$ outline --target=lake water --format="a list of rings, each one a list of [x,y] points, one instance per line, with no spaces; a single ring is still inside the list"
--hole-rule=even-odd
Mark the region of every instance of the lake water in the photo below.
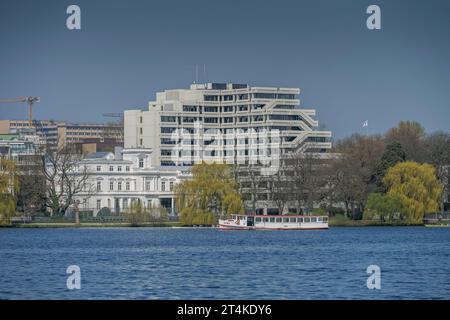
[[[125,228],[64,229],[0,229],[0,299],[450,299],[450,228],[398,227],[366,227],[362,228],[332,228],[326,231],[277,231],[223,232],[213,229]],[[69,290],[66,286],[66,268],[70,265],[79,265],[81,272],[81,290]],[[366,270],[369,265],[378,265],[381,269],[381,290],[369,290],[366,285],[367,276]]]

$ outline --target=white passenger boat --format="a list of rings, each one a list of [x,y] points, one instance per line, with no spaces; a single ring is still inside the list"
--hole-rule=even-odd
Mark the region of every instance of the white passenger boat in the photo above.
[[[315,216],[293,215],[232,215],[230,219],[219,219],[219,229],[222,230],[311,230],[328,229],[328,216]]]

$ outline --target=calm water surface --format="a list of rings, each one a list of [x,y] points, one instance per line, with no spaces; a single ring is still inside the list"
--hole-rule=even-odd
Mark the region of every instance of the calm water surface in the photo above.
[[[214,229],[107,228],[89,229],[0,229],[0,299],[365,299],[450,299],[450,228],[365,227],[361,228],[332,228],[327,231],[303,231],[221,232]],[[66,268],[70,265],[78,265],[81,269],[81,290],[68,290],[66,286]],[[370,290],[366,288],[367,267],[373,264],[381,266],[381,290]]]

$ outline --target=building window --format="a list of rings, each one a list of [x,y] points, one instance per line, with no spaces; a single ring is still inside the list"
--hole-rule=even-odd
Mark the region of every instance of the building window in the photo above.
[[[218,107],[213,107],[205,106],[204,108],[204,112],[218,112]]]
[[[140,132],[141,136],[143,133],[143,129],[144,128],[140,127]]]
[[[140,116],[140,121],[141,125],[143,122],[143,118],[144,117]]]
[[[186,112],[196,112],[197,110],[197,106],[188,105],[184,105],[183,107],[183,111]]]
[[[143,168],[144,166],[144,160],[143,159],[139,159],[139,168]]]
[[[114,182],[112,181],[110,181],[109,186],[109,190],[112,191],[114,190]]]
[[[126,191],[130,191],[130,183],[128,182],[126,182]]]
[[[122,171],[122,167],[120,166],[118,166],[117,169],[118,172],[121,172]]]
[[[218,123],[218,118],[209,117],[205,117],[204,120],[205,123]]]
[[[173,192],[173,189],[174,183],[172,182],[171,181],[169,187],[171,192],[172,190]]]
[[[118,182],[118,191],[122,191],[122,182]]]
[[[146,180],[145,185],[145,189],[146,191],[150,191],[150,181]]]
[[[100,172],[101,170],[101,166],[97,166],[96,169],[97,172]]]
[[[176,122],[176,117],[174,116],[161,116],[160,119],[161,122]]]
[[[161,183],[161,187],[162,191],[166,191],[165,190],[166,185],[164,181]]]
[[[110,172],[114,171],[113,170],[113,166],[110,166],[109,169]]]
[[[140,146],[144,145],[143,144],[143,139],[140,139]]]
[[[97,191],[101,191],[101,183],[99,180],[97,183],[97,188],[96,186]]]
[[[126,171],[129,172],[130,170],[130,166],[126,166]]]
[[[101,208],[101,199],[98,199],[96,202],[96,206],[97,210],[100,210]]]

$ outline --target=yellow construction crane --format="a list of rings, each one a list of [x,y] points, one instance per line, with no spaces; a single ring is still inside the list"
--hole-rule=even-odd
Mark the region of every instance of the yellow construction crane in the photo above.
[[[0,103],[9,103],[22,102],[26,102],[28,105],[28,113],[29,123],[30,129],[32,126],[32,122],[33,118],[32,113],[33,104],[37,102],[40,102],[40,97],[34,97],[30,96],[28,97],[21,97],[13,99],[0,99]]]

